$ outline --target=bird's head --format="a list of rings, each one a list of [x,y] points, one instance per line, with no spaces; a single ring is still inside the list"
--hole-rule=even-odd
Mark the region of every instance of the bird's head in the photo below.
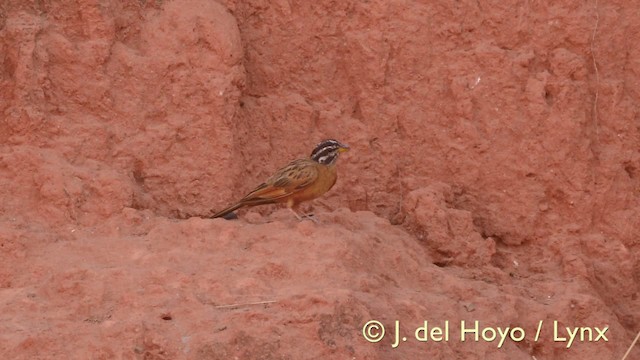
[[[311,154],[311,159],[321,164],[325,165],[329,165],[334,164],[337,159],[339,154],[343,152],[349,151],[349,146],[332,139],[327,139],[319,143],[314,149]]]

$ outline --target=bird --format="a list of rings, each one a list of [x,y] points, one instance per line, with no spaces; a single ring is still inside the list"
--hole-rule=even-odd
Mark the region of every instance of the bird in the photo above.
[[[297,205],[303,202],[315,199],[329,191],[335,185],[337,178],[336,162],[340,154],[351,150],[348,145],[333,139],[326,139],[317,144],[308,158],[302,158],[294,160],[278,170],[274,174],[237,202],[211,216],[211,218],[218,218],[223,217],[228,219],[234,211],[242,207],[279,203],[286,203],[287,208],[295,215],[298,220],[303,220],[304,217],[315,220],[307,215],[301,217],[296,210]]]

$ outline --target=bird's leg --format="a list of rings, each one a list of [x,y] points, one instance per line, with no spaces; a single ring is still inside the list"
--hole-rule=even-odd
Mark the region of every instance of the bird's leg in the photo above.
[[[289,207],[288,208],[296,217],[296,218],[300,221],[304,220],[302,218],[293,208]]]
[[[313,214],[305,214],[301,216],[293,207],[288,207],[288,208],[296,217],[299,221],[301,221],[305,219],[305,218],[310,220],[316,223],[318,223],[318,221],[314,216],[313,218]]]

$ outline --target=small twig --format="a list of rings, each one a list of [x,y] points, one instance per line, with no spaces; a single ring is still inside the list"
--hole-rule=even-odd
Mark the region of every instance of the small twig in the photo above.
[[[599,132],[598,105],[600,81],[599,73],[595,53],[595,39],[598,29],[599,23],[598,0],[595,0],[594,6],[595,16],[595,24],[591,36],[590,49],[595,76],[595,83],[594,99],[592,109],[592,120],[593,130],[591,135],[590,133],[590,141],[589,148],[593,157],[591,164],[591,178],[593,189],[597,188],[597,166],[599,163],[598,144],[599,138]],[[594,207],[591,212],[591,222],[593,227],[598,210]]]
[[[595,39],[599,24],[598,1],[599,0],[595,0],[594,8],[595,8],[596,19],[594,27],[591,38],[590,50],[595,74],[596,78],[596,86],[594,98],[593,109],[593,119],[595,127],[596,137],[597,141],[598,129],[598,121],[597,106],[599,94],[599,71],[597,65],[594,49]]]
[[[630,353],[633,348],[639,339],[640,337],[640,331],[639,331],[634,340],[626,352],[621,360],[625,360]]]
[[[274,303],[277,301],[275,300],[267,300],[269,301],[264,301],[245,303],[241,303],[222,305],[218,305],[214,307],[216,308],[230,308],[234,307],[247,306],[260,305]]]

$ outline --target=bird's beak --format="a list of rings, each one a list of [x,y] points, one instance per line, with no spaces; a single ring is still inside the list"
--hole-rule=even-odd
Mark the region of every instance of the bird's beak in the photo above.
[[[338,151],[340,153],[346,152],[350,150],[350,147],[346,144],[340,144],[340,147]]]

